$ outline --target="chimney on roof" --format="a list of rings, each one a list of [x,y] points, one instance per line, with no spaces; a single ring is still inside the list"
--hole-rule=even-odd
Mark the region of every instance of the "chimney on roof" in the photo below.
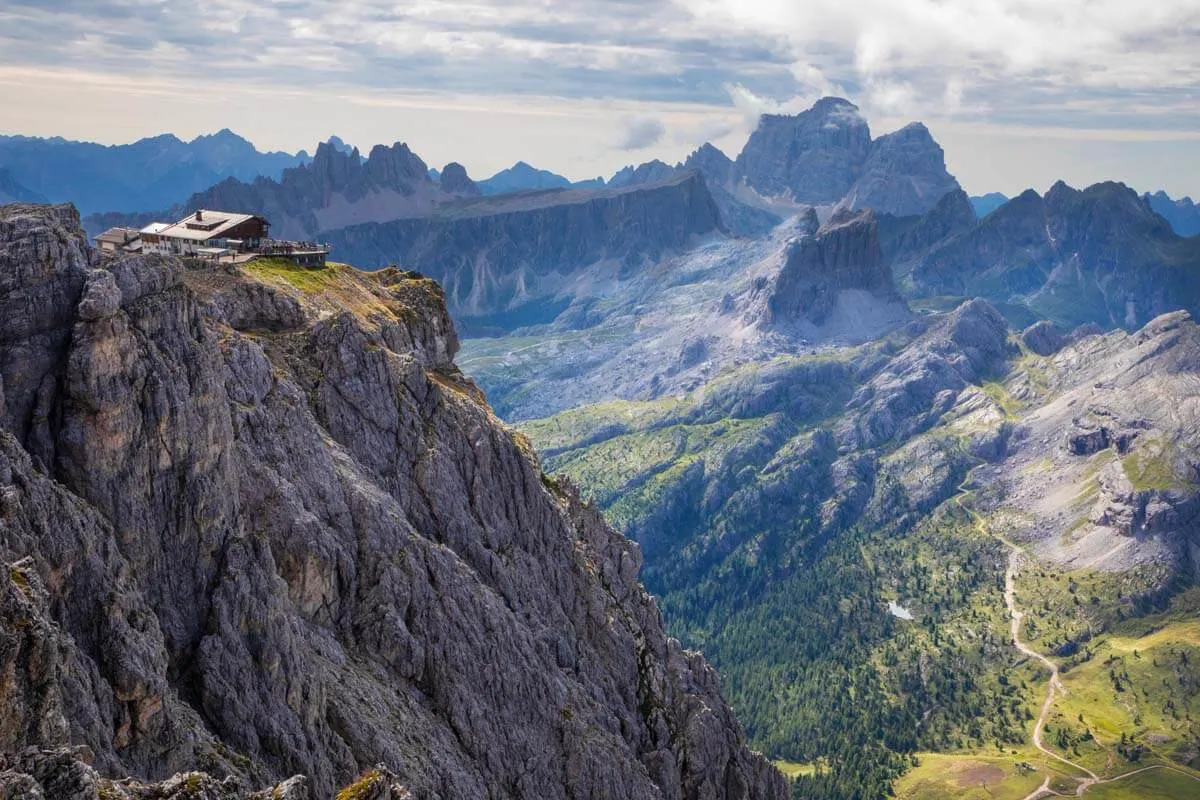
[[[197,210],[196,215],[195,214],[197,222],[202,221],[202,210]]]

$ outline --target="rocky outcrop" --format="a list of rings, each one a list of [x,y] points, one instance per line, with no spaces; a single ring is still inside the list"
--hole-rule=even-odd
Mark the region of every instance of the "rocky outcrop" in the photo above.
[[[702,177],[688,172],[663,183],[600,191],[556,191],[487,199],[450,208],[432,217],[353,226],[328,234],[340,257],[361,265],[400,264],[425,273],[444,285],[451,311],[470,330],[481,326],[503,329],[550,321],[571,301],[573,276],[583,268],[603,262],[611,264],[608,280],[618,279],[694,242],[697,237],[722,231],[719,213]]]
[[[753,188],[767,196],[790,195],[796,202],[815,205],[838,203],[853,187],[871,150],[871,137],[868,125],[856,106],[840,98],[822,98],[810,109],[795,116],[763,115],[736,162],[737,172]]]
[[[890,271],[882,259],[876,222],[872,211],[858,212],[839,212],[812,235],[802,235],[789,249],[785,263],[777,278],[767,301],[765,323],[774,326],[786,326],[802,319],[821,325],[833,310],[840,292],[847,290],[862,290],[883,299],[894,298],[896,294]]]
[[[1043,320],[1025,329],[1021,334],[1021,341],[1029,350],[1043,357],[1053,355],[1068,343],[1068,337],[1055,325],[1049,321]]]
[[[440,173],[440,184],[443,191],[457,197],[477,197],[482,195],[482,191],[469,177],[465,168],[457,162],[451,162],[444,167]]]
[[[895,357],[855,394],[847,406],[853,413],[842,422],[836,435],[841,446],[856,449],[877,447],[889,441],[905,441],[929,429],[947,414],[970,384],[981,384],[989,377],[1004,372],[1006,359],[1013,353],[1008,341],[1008,327],[1003,317],[987,302],[975,300],[962,305],[911,346]]]
[[[850,209],[868,208],[899,217],[920,215],[930,211],[949,193],[961,191],[957,182],[946,169],[944,153],[925,125],[916,121],[895,132],[874,140],[869,154],[861,167],[861,174],[841,202]]]
[[[1028,317],[1048,319],[1069,329],[1088,322],[1134,330],[1160,314],[1180,308],[1200,311],[1200,241],[1181,238],[1131,190],[1119,183],[1098,184],[1080,192],[1060,182],[1043,197],[1030,190],[998,209],[969,230],[948,239],[917,260],[911,271],[911,293],[922,295],[976,295],[1013,308],[1028,308]]]
[[[0,585],[0,661],[15,679],[0,694],[0,731],[6,751],[0,781],[55,797],[118,797],[151,797],[119,774],[162,783],[154,797],[174,797],[180,784],[207,797],[253,797],[249,790],[301,773],[315,798],[357,779],[386,796],[474,797],[784,798],[786,783],[765,761],[749,752],[710,666],[666,637],[656,605],[637,582],[640,554],[567,485],[544,479],[525,441],[505,429],[452,362],[457,343],[436,283],[395,269],[368,276],[340,266],[318,273],[196,271],[169,259],[128,259],[96,268],[70,210],[9,206],[0,212],[0,271],[7,305],[0,341],[3,420],[0,443],[0,556],[13,570]],[[24,750],[65,746],[86,743],[93,761]],[[271,797],[304,796],[296,782],[276,786]]]

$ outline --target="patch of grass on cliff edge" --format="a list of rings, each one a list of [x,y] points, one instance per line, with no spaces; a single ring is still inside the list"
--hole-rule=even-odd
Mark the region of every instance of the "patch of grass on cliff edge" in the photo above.
[[[1122,460],[1122,468],[1136,491],[1156,491],[1187,490],[1195,488],[1195,480],[1185,476],[1185,470],[1180,468],[1187,463],[1175,444],[1165,440],[1152,440],[1140,444],[1136,450]]]
[[[269,277],[282,279],[295,288],[306,293],[314,293],[323,291],[331,287],[336,279],[337,265],[331,264],[321,268],[302,267],[287,259],[281,258],[261,258],[245,264],[245,271],[256,277]]]

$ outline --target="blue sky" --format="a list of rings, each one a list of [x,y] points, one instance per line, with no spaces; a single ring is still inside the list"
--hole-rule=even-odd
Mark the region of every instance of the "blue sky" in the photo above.
[[[710,138],[734,156],[760,112],[801,110],[822,94],[837,93],[859,103],[877,135],[921,118],[945,147],[951,169],[970,191],[1043,189],[1060,177],[1078,185],[1112,177],[1141,188],[1200,194],[1200,0],[854,0],[503,0],[383,2],[376,0],[205,0],[193,3],[158,0],[5,0],[0,6],[0,93],[3,132],[120,142],[169,130],[185,137],[229,126],[265,149],[310,149],[333,132],[364,148],[379,142],[406,141],[433,166],[458,159],[478,178],[520,159],[581,179],[654,157],[674,161]]]

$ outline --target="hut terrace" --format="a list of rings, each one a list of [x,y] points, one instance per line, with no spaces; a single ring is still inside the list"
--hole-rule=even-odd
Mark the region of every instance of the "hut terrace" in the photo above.
[[[331,246],[312,242],[277,241],[269,238],[270,221],[259,215],[201,209],[174,223],[154,223],[141,229],[139,235],[143,252],[203,258],[218,262],[224,261],[239,263],[262,257],[288,258],[301,266],[318,268],[324,266]]]

